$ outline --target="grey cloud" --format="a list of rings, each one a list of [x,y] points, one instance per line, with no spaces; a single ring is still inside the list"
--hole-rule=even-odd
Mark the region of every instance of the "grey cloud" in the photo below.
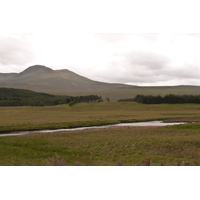
[[[130,63],[133,68],[137,67],[141,67],[145,69],[156,70],[164,68],[170,63],[170,59],[167,57],[163,55],[160,55],[156,53],[151,52],[139,51],[133,51],[129,53],[123,55],[126,60]]]
[[[134,50],[130,52],[114,54],[110,59],[109,63],[105,64],[108,65],[97,72],[99,73],[91,72],[89,78],[96,80],[105,82],[118,83],[132,83],[136,85],[171,85],[175,84],[176,85],[198,83],[200,78],[200,59],[196,58],[191,58],[186,62],[182,62],[178,67],[176,63],[173,63],[173,58],[168,57],[168,56],[153,52],[137,50],[139,51]]]
[[[116,80],[114,82],[144,82],[148,82],[150,81],[155,82],[162,79],[166,76],[165,71],[169,69],[171,62],[169,58],[163,55],[157,54],[157,53],[141,51],[131,51],[133,52],[129,52],[122,54],[116,54],[116,61],[111,62],[112,68],[113,71],[115,67],[118,72],[116,76],[116,72],[111,78]]]
[[[4,66],[9,65],[24,65],[31,62],[35,57],[35,54],[33,49],[28,39],[25,35],[19,35],[14,35],[12,36],[0,36],[0,64]]]
[[[177,77],[183,79],[199,79],[200,77],[200,64],[199,66],[197,65],[187,64],[187,63],[185,64],[177,69],[178,68],[170,69],[166,72],[172,77]]]
[[[186,63],[180,67],[174,66],[170,59],[166,56],[151,52],[139,51],[134,51],[121,54],[116,54],[109,66],[106,73],[100,75],[100,77],[104,77],[103,81],[117,82],[122,83],[133,83],[138,85],[148,83],[155,85],[160,82],[165,82],[169,83],[171,81],[176,82],[176,81],[181,83],[185,80],[194,80],[200,78],[199,67],[197,64],[195,65],[192,63]]]

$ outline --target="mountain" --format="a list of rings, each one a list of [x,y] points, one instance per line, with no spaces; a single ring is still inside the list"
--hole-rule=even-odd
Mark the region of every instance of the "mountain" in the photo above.
[[[4,82],[12,78],[17,74],[15,73],[0,73],[0,83],[3,82]]]
[[[0,87],[13,88],[24,89],[28,89],[37,92],[42,92],[57,95],[70,95],[75,96],[95,94],[100,95],[104,98],[108,97],[112,101],[116,101],[120,99],[127,98],[132,98],[138,94],[153,95],[179,94],[187,94],[200,95],[200,86],[178,86],[156,87],[145,87],[133,86],[122,84],[105,83],[91,80],[85,77],[79,75],[71,71],[66,69],[62,70],[53,70],[47,67],[40,65],[36,65],[28,68],[20,73],[12,73],[8,74],[0,73]]]
[[[22,72],[17,74],[0,74],[0,87],[14,88],[27,89],[38,92],[43,92],[51,94],[77,95],[85,94],[84,95],[95,93],[109,89],[116,89],[127,85],[121,84],[112,84],[95,81],[89,79],[79,75],[71,71],[66,69],[62,70],[53,70],[47,67],[39,65],[35,65],[28,68]],[[126,86],[129,87],[131,86]]]

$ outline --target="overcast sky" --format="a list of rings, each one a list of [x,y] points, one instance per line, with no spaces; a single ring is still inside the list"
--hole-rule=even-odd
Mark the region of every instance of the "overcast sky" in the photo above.
[[[35,33],[30,34],[22,33],[16,34],[0,34],[0,71],[3,73],[20,72],[30,66],[38,64],[44,65],[53,69],[68,69],[91,79],[105,82],[128,83],[136,85],[200,85],[200,34],[174,34],[132,33],[78,33],[65,33],[61,34],[57,33],[53,34],[47,33]]]
[[[39,64],[44,65],[53,69],[68,69],[91,79],[105,82],[126,83],[142,86],[145,85],[200,85],[200,35],[193,27],[198,27],[199,11],[199,3],[195,4],[193,0],[181,2],[176,0],[164,2],[157,0],[148,1],[144,0],[139,1],[117,0],[96,1],[90,0],[80,1],[76,0],[72,1],[60,0],[55,1],[39,0],[30,1],[24,0],[4,0],[0,2],[0,27],[4,32],[0,33],[0,73],[20,72],[33,65]]]

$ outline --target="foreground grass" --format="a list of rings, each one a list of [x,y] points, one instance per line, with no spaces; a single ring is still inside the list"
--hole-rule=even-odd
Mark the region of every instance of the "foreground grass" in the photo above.
[[[36,134],[23,136],[11,137],[0,137],[0,165],[24,166],[31,165],[59,165],[76,166],[80,165],[97,166],[110,166],[123,165],[127,166],[148,165],[168,165],[200,165],[200,131],[199,133],[200,124],[190,124],[188,125],[183,125],[164,127],[121,127],[105,129],[86,130],[82,131]]]
[[[141,165],[200,165],[200,105],[194,104],[189,104],[169,105],[165,104],[159,105],[146,105],[135,103],[110,103],[88,104],[83,103],[71,107],[64,105],[45,107],[6,107],[0,108],[0,133],[7,132],[25,130],[33,130],[63,128],[85,126],[100,125],[113,123],[156,120],[161,119],[167,121],[179,121],[196,122],[183,125],[164,127],[117,127],[113,128],[66,132],[36,134],[20,136],[0,137],[0,165],[5,166],[9,165],[13,166],[42,165],[66,165],[70,166],[79,165],[104,166],[126,165],[130,166]]]

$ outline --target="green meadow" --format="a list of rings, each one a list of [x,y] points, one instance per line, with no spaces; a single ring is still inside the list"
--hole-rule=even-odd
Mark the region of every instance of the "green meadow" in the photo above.
[[[24,130],[35,130],[65,128],[72,128],[76,127],[111,124],[123,122],[136,122],[143,121],[162,120],[166,122],[190,122],[183,125],[160,127],[118,127],[77,131],[72,131],[52,133],[37,133],[28,135],[18,136],[0,137],[0,165],[3,166],[48,166],[52,165],[65,166],[144,166],[150,165],[157,166],[163,165],[170,166],[182,165],[187,166],[200,165],[200,104],[170,104],[146,105],[133,102],[128,103],[117,102],[113,103],[80,103],[73,106],[63,105],[40,107],[0,107],[0,132],[5,133]]]

